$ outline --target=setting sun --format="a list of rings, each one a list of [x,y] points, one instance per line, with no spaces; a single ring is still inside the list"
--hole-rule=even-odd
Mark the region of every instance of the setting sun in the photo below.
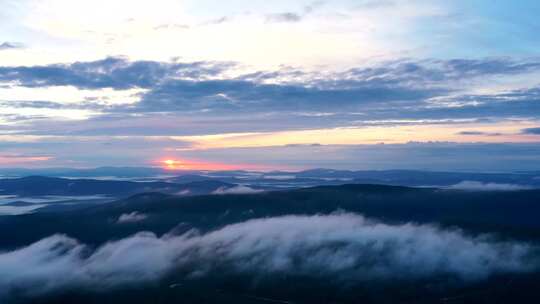
[[[170,158],[167,158],[157,161],[164,169],[171,170],[230,170],[242,168],[260,168],[258,167],[254,167],[248,164],[235,165],[223,164],[224,163],[204,162],[200,161],[191,159],[182,159]]]
[[[171,159],[167,159],[163,161],[162,162],[165,166],[167,169],[176,170],[181,169],[185,169],[185,166],[183,162],[178,160]]]

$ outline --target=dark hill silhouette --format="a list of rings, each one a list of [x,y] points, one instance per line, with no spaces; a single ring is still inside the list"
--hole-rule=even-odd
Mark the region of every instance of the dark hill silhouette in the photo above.
[[[170,231],[183,232],[196,228],[202,232],[210,231],[229,224],[242,222],[252,219],[294,214],[299,215],[327,214],[335,212],[354,212],[389,223],[416,222],[463,228],[466,234],[493,233],[502,239],[507,238],[540,243],[540,190],[480,192],[394,186],[352,184],[339,186],[329,186],[241,195],[206,195],[181,197],[157,192],[141,193],[113,202],[78,210],[0,217],[0,251],[22,247],[53,234],[64,233],[92,247],[129,236],[141,231],[151,231],[160,236]],[[364,303],[537,303],[540,299],[540,273],[498,275],[482,281],[461,285],[445,277],[436,277],[424,280],[404,280],[333,283],[313,276],[268,274],[263,277],[248,273],[215,272],[210,276],[186,279],[181,272],[172,272],[158,282],[95,292],[76,288],[51,294],[22,303],[60,304],[69,303],[89,304],[94,303],[316,303],[358,303],[359,298]],[[144,215],[140,221],[119,223],[119,217],[128,214]]]
[[[97,194],[115,196],[125,196],[138,193],[157,191],[167,193],[177,193],[183,191],[185,195],[206,194],[210,193],[222,187],[231,188],[235,185],[218,181],[200,181],[181,184],[166,182],[142,182],[107,180],[81,179],[71,179],[51,177],[35,176],[7,179],[0,179],[0,195],[7,195],[33,196],[56,195],[74,196],[87,195],[95,195]]]
[[[58,232],[69,234],[87,243],[100,244],[112,238],[121,238],[142,230],[152,231],[158,234],[166,233],[180,223],[186,223],[203,231],[250,219],[295,214],[327,214],[338,211],[353,212],[391,222],[405,222],[434,223],[447,226],[459,226],[473,233],[486,232],[494,232],[501,235],[527,239],[540,239],[540,190],[480,192],[418,188],[395,186],[350,184],[339,186],[324,186],[294,190],[267,192],[255,194],[206,195],[182,197],[160,193],[143,193],[121,200],[79,210],[51,214],[43,213],[4,217],[0,217],[0,248],[14,247],[29,243]],[[119,226],[114,223],[119,215],[133,212],[148,214],[148,220],[136,224]],[[35,230],[36,224],[41,229]],[[16,227],[17,233],[13,232]]]

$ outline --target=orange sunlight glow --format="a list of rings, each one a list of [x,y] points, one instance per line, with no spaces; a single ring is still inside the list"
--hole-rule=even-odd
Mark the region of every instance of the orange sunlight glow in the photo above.
[[[234,148],[240,148],[274,146],[280,146],[292,144],[311,144],[316,143],[324,145],[361,144],[374,144],[383,142],[387,144],[398,144],[413,141],[425,142],[434,140],[439,141],[464,142],[486,142],[493,143],[516,142],[533,142],[538,141],[537,136],[533,135],[521,134],[522,129],[536,127],[536,123],[525,121],[513,121],[509,123],[488,124],[474,123],[467,123],[466,121],[462,124],[419,124],[388,126],[377,126],[300,130],[259,133],[237,133],[213,135],[191,136],[178,136],[170,137],[174,140],[187,141],[191,142],[193,147],[187,148],[192,150],[203,149]],[[485,134],[463,136],[459,132],[471,130],[485,132]],[[500,133],[500,136],[490,136],[489,133]]]
[[[164,164],[165,164],[166,169],[175,170],[181,169],[185,169],[185,165],[180,161],[172,159],[167,159],[161,162]]]
[[[0,165],[17,165],[29,163],[39,162],[43,162],[48,161],[52,159],[52,157],[46,156],[22,156],[4,155],[0,155]]]
[[[225,170],[248,169],[259,169],[259,166],[255,166],[247,164],[237,165],[232,165],[228,164],[198,161],[184,159],[170,158],[165,158],[157,161],[164,169],[171,170]]]

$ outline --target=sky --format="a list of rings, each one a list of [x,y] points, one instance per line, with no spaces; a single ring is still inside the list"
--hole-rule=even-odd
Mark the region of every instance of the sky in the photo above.
[[[502,1],[498,0],[337,0],[333,1],[191,0],[106,0],[86,1],[62,0],[0,0],[0,167],[38,167],[161,166],[172,169],[205,169],[298,170],[321,167],[343,169],[406,169],[480,171],[540,170],[540,42],[538,38],[540,2],[531,0]]]

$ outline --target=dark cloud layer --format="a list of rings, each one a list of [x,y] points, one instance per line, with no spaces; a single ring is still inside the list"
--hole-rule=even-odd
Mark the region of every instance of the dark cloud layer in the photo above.
[[[232,109],[244,111],[265,110],[269,111],[276,110],[330,109],[337,107],[375,103],[385,103],[409,101],[415,101],[433,96],[434,92],[427,90],[419,90],[411,88],[389,87],[377,87],[325,88],[307,87],[298,85],[257,83],[243,80],[220,80],[198,81],[174,80],[162,84],[144,96],[141,103],[137,108],[144,111],[155,111],[159,110],[180,111],[188,109],[207,109],[217,110]]]
[[[58,64],[43,66],[21,67],[0,67],[0,81],[7,82],[15,82],[19,85],[27,87],[72,86],[83,89],[94,89],[109,88],[118,89],[141,88],[151,88],[164,80],[176,77],[191,78],[201,78],[218,74],[230,64],[223,63],[200,62],[186,63],[167,63],[151,61],[140,61],[132,62],[120,57],[110,57],[102,60],[90,62],[77,62],[70,64]]]
[[[332,280],[336,284],[348,280],[363,281],[404,279],[413,280],[445,275],[453,277],[464,282],[482,280],[499,273],[522,273],[536,270],[539,265],[530,255],[537,249],[531,245],[515,242],[501,242],[489,236],[472,237],[455,230],[443,230],[433,226],[412,224],[390,225],[371,221],[354,214],[336,214],[325,216],[290,216],[253,220],[228,226],[206,234],[200,234],[193,230],[181,235],[167,235],[159,237],[151,233],[140,233],[128,238],[110,242],[96,249],[92,249],[67,236],[55,235],[23,248],[0,254],[0,296],[7,300],[13,290],[23,291],[32,297],[53,291],[76,288],[103,290],[120,286],[157,281],[176,269],[186,274],[186,279],[210,276],[218,269],[250,275],[255,278],[275,274],[299,275]]]
[[[0,81],[27,87],[43,87],[68,85],[83,89],[111,88],[116,89],[144,88],[149,90],[142,98],[141,103],[131,107],[128,111],[152,112],[198,110],[270,111],[275,110],[325,110],[332,109],[337,111],[368,110],[373,117],[384,116],[441,116],[486,115],[486,111],[494,115],[518,115],[524,111],[531,112],[529,107],[538,105],[538,88],[516,91],[498,95],[445,97],[456,89],[448,83],[492,75],[508,75],[531,72],[540,69],[540,63],[533,61],[515,61],[508,59],[464,60],[430,60],[418,61],[404,60],[389,62],[366,68],[354,68],[345,72],[326,75],[321,75],[288,69],[268,73],[260,72],[225,78],[222,74],[235,66],[230,63],[202,62],[185,63],[171,62],[138,61],[132,62],[122,58],[111,57],[99,61],[27,67],[0,67]],[[462,107],[449,109],[444,102],[461,103]],[[437,113],[438,107],[451,112]],[[472,100],[477,101],[473,106],[468,105]],[[119,111],[126,111],[122,106]]]
[[[333,73],[308,72],[286,66],[271,72],[259,71],[242,74],[237,64],[224,62],[180,62],[132,61],[119,57],[111,57],[98,61],[23,67],[0,67],[0,83],[10,86],[45,87],[66,85],[84,89],[97,90],[107,88],[118,90],[137,88],[146,90],[138,94],[138,103],[114,105],[99,99],[67,104],[52,100],[19,101],[3,100],[0,106],[42,109],[89,109],[102,115],[79,124],[68,127],[69,122],[54,121],[50,124],[36,122],[36,115],[26,117],[22,114],[0,115],[1,120],[12,122],[32,121],[28,128],[35,134],[65,134],[68,129],[72,135],[187,135],[262,131],[270,131],[400,124],[399,121],[415,121],[419,124],[454,123],[462,120],[495,122],[510,118],[540,119],[540,88],[532,87],[488,95],[463,93],[463,86],[474,81],[480,81],[486,77],[503,77],[540,71],[540,62],[533,60],[515,60],[507,58],[467,60],[395,60]],[[146,124],[148,120],[156,119],[156,115],[162,115],[167,128]],[[499,135],[498,133],[478,134],[472,130],[459,135]],[[120,116],[130,120],[120,125],[114,125]],[[26,126],[11,126],[24,133]],[[61,123],[62,129],[54,126]]]
[[[497,59],[464,59],[442,60],[398,60],[389,62],[370,68],[355,68],[351,69],[346,73],[353,78],[375,81],[384,81],[387,83],[392,83],[410,81],[414,81],[418,83],[433,83],[491,75],[503,75],[524,73],[540,69],[540,62],[536,61],[519,61],[506,58],[501,58]]]

